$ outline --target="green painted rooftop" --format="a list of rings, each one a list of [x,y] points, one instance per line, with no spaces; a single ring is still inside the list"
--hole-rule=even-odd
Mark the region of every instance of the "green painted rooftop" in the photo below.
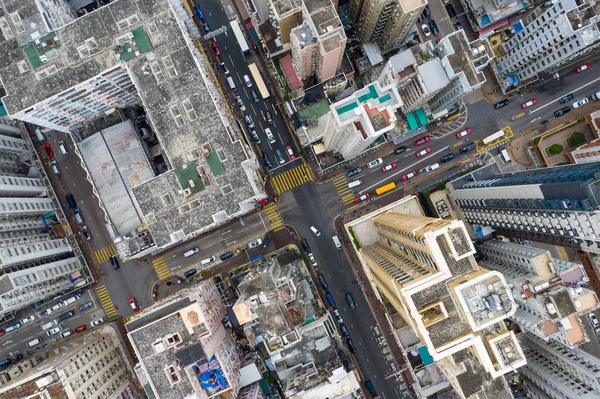
[[[200,176],[199,175],[197,170],[197,166],[195,162],[191,162],[183,167],[175,168],[175,173],[183,190],[188,189],[194,194],[204,189],[205,187]],[[193,182],[193,187],[190,182],[191,181]]]

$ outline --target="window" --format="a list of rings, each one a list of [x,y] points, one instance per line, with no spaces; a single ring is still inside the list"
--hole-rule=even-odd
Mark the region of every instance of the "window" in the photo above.
[[[193,121],[197,119],[197,114],[190,100],[191,99],[187,99],[182,101],[182,104],[187,115],[189,120]]]
[[[170,55],[163,57],[163,63],[170,77],[174,77],[178,75],[177,71]]]
[[[182,380],[181,379],[178,372],[174,366],[173,365],[169,365],[165,368],[165,372],[171,384],[172,385],[173,385],[180,382]]]
[[[176,126],[179,127],[183,125],[184,124],[184,120],[178,105],[175,105],[169,108],[172,115],[175,120]]]

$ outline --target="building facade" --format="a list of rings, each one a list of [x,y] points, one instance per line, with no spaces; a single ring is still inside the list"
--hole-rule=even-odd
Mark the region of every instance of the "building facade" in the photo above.
[[[357,91],[351,96],[330,105],[330,110],[323,141],[326,150],[339,154],[346,160],[352,159],[358,155],[385,133],[393,129],[398,121],[396,111],[402,104],[399,94],[393,85],[382,88],[377,81]]]
[[[561,0],[553,3],[552,7],[540,6],[532,13],[533,18],[522,21],[528,21],[519,32],[499,46],[503,55],[498,59],[497,68],[493,68],[503,91],[508,92],[538,80],[542,74],[546,73],[546,78],[551,78],[560,66],[571,59],[580,57],[593,51],[600,43],[600,30],[597,25],[599,20],[597,15],[595,2],[570,0]]]

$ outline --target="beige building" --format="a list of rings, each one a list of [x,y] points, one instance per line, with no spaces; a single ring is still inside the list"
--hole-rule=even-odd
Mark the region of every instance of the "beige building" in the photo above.
[[[516,312],[517,306],[503,275],[480,267],[474,259],[475,250],[462,221],[450,221],[425,217],[415,197],[407,197],[350,223],[345,227],[353,237],[354,246],[359,246],[358,255],[373,287],[386,298],[426,347],[427,351],[461,398],[480,396],[510,399],[512,395],[503,376],[527,363],[514,333],[506,328],[505,319]]]
[[[284,49],[289,49],[290,43],[290,37],[292,29],[293,29],[302,23],[302,0],[270,0],[271,8],[271,12],[270,14],[271,20],[279,35],[279,39]]]
[[[336,10],[330,0],[307,0],[302,3],[302,15],[303,23],[292,30],[290,38],[293,64],[296,71],[301,79],[305,80],[314,75],[319,83],[334,77],[341,64],[347,39]]]
[[[142,397],[134,381],[134,372],[117,328],[111,324],[102,326],[84,335],[71,340],[53,350],[48,359],[32,368],[28,372],[22,373],[0,387],[0,395],[3,399],[24,398],[35,392],[42,398],[97,399],[136,399]],[[11,370],[7,372],[11,376]],[[12,375],[16,375],[16,369]]]
[[[374,42],[378,44],[382,53],[387,53],[401,46],[412,27],[427,4],[427,0],[363,0],[362,6],[351,4],[350,8],[361,9],[360,16],[358,19],[358,30],[360,38],[363,43]]]

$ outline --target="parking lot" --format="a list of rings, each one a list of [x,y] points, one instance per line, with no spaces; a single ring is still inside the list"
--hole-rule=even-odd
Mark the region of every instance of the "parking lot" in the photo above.
[[[69,331],[71,336],[78,334],[75,330],[82,325],[86,328],[81,333],[91,329],[90,323],[101,318],[106,321],[106,316],[96,300],[90,294],[88,290],[78,296],[68,296],[48,303],[34,310],[30,308],[25,311],[19,312],[17,318],[0,324],[0,331],[4,332],[0,340],[0,360],[9,358],[13,360],[21,355],[26,359],[33,356],[40,351],[48,350],[52,345],[64,339],[68,339]],[[37,339],[41,342],[31,348],[26,345]],[[49,330],[55,333],[52,336],[48,335]]]

